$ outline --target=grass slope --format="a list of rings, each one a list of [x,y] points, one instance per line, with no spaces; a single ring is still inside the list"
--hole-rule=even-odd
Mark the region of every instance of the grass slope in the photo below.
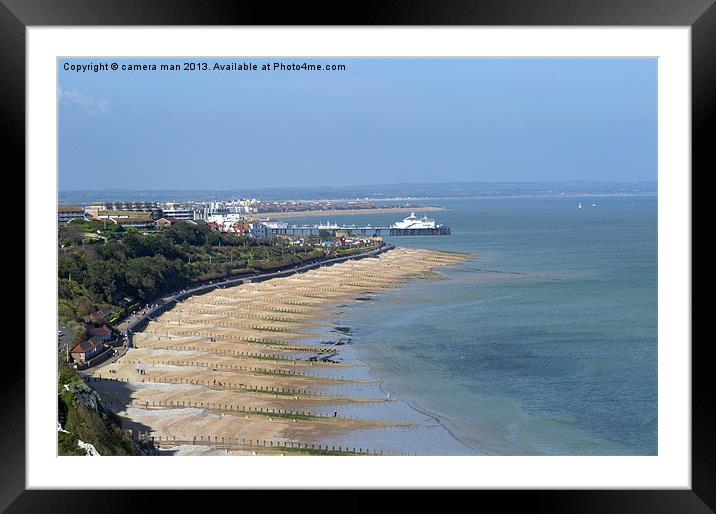
[[[138,455],[137,448],[121,427],[121,422],[117,416],[103,407],[97,393],[84,383],[80,376],[64,362],[60,362],[59,367],[58,398],[58,407],[60,420],[63,429],[70,433],[58,432],[58,455],[86,455],[85,451],[78,446],[78,440],[92,444],[101,455]]]

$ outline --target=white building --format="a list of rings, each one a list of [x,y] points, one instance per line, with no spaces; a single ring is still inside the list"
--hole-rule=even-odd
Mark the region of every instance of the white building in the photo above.
[[[191,207],[172,206],[163,209],[163,213],[164,217],[169,217],[173,218],[177,220],[194,220],[195,216],[194,209]]]
[[[162,215],[162,210],[158,202],[147,202],[128,201],[124,202],[107,202],[103,204],[89,206],[84,210],[92,216],[97,218],[96,213],[98,211],[123,211],[146,212],[151,214],[152,219],[159,219]]]
[[[273,230],[284,230],[288,228],[288,223],[285,222],[267,221],[262,223],[264,224],[264,225]]]
[[[201,204],[196,204],[193,206],[195,211],[194,220],[204,220],[208,222],[210,217],[218,215],[235,214],[246,214],[256,212],[259,201],[255,199],[239,199],[227,201],[214,201]]]
[[[233,225],[246,221],[243,215],[236,213],[228,213],[226,214],[216,214],[208,216],[206,220],[208,222],[212,222],[216,223],[220,226],[222,231],[228,231]]]
[[[206,221],[206,219],[208,215],[206,206],[194,206],[194,220],[199,220]]]
[[[268,227],[266,223],[251,223],[250,228],[249,234],[251,237],[258,238],[273,239],[275,236],[274,232]]]

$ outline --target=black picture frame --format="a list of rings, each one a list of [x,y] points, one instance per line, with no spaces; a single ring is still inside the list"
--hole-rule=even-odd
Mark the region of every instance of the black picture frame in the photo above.
[[[25,169],[25,28],[34,26],[185,25],[468,25],[633,26],[687,26],[691,28],[692,57],[692,169],[700,169],[702,175],[715,169],[711,138],[716,108],[716,7],[713,0],[624,0],[617,3],[598,0],[494,0],[469,2],[453,0],[366,0],[354,3],[316,1],[287,3],[279,6],[265,1],[204,2],[197,0],[116,1],[110,0],[0,0],[0,95],[5,162],[13,156],[14,167],[5,167],[5,179]],[[692,490],[526,491],[482,491],[470,493],[499,501],[501,509],[528,504],[531,510],[558,512],[713,512],[716,507],[716,464],[713,387],[707,339],[692,340]],[[2,421],[0,507],[10,512],[127,512],[145,504],[147,491],[98,490],[90,491],[25,490],[25,446],[32,443],[25,439],[25,359],[15,351],[12,366],[2,367]],[[186,509],[194,505],[203,509],[223,496],[220,492],[191,492],[164,491],[154,493],[164,501],[180,501]],[[350,508],[352,497],[361,493],[348,491],[343,494],[340,503]],[[415,492],[411,496],[421,502],[424,492]],[[88,477],[100,471],[88,466]],[[243,499],[267,493],[242,494]],[[100,464],[102,474],[112,472]]]

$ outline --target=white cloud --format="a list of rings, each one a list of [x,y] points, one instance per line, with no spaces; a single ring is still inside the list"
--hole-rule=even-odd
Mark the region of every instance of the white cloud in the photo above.
[[[98,99],[88,94],[75,89],[69,90],[64,90],[60,87],[58,87],[58,100],[60,104],[69,105],[75,105],[81,108],[89,114],[96,114],[100,112],[104,112],[108,110],[110,105],[109,101],[105,99]]]

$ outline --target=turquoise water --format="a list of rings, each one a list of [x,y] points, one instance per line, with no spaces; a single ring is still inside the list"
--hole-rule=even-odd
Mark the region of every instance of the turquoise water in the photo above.
[[[343,311],[339,322],[352,330],[351,339],[343,353],[364,362],[384,393],[398,400],[389,407],[402,416],[424,421],[412,428],[345,437],[343,443],[369,440],[373,447],[395,447],[421,454],[571,455],[655,455],[657,451],[657,197],[523,198],[436,200],[428,203],[449,206],[449,211],[425,213],[452,228],[451,236],[385,238],[398,245],[471,252],[474,258],[444,272],[443,280],[414,282]],[[384,225],[397,221],[395,215],[336,216],[337,223]],[[305,218],[295,222],[313,222],[318,218]]]

